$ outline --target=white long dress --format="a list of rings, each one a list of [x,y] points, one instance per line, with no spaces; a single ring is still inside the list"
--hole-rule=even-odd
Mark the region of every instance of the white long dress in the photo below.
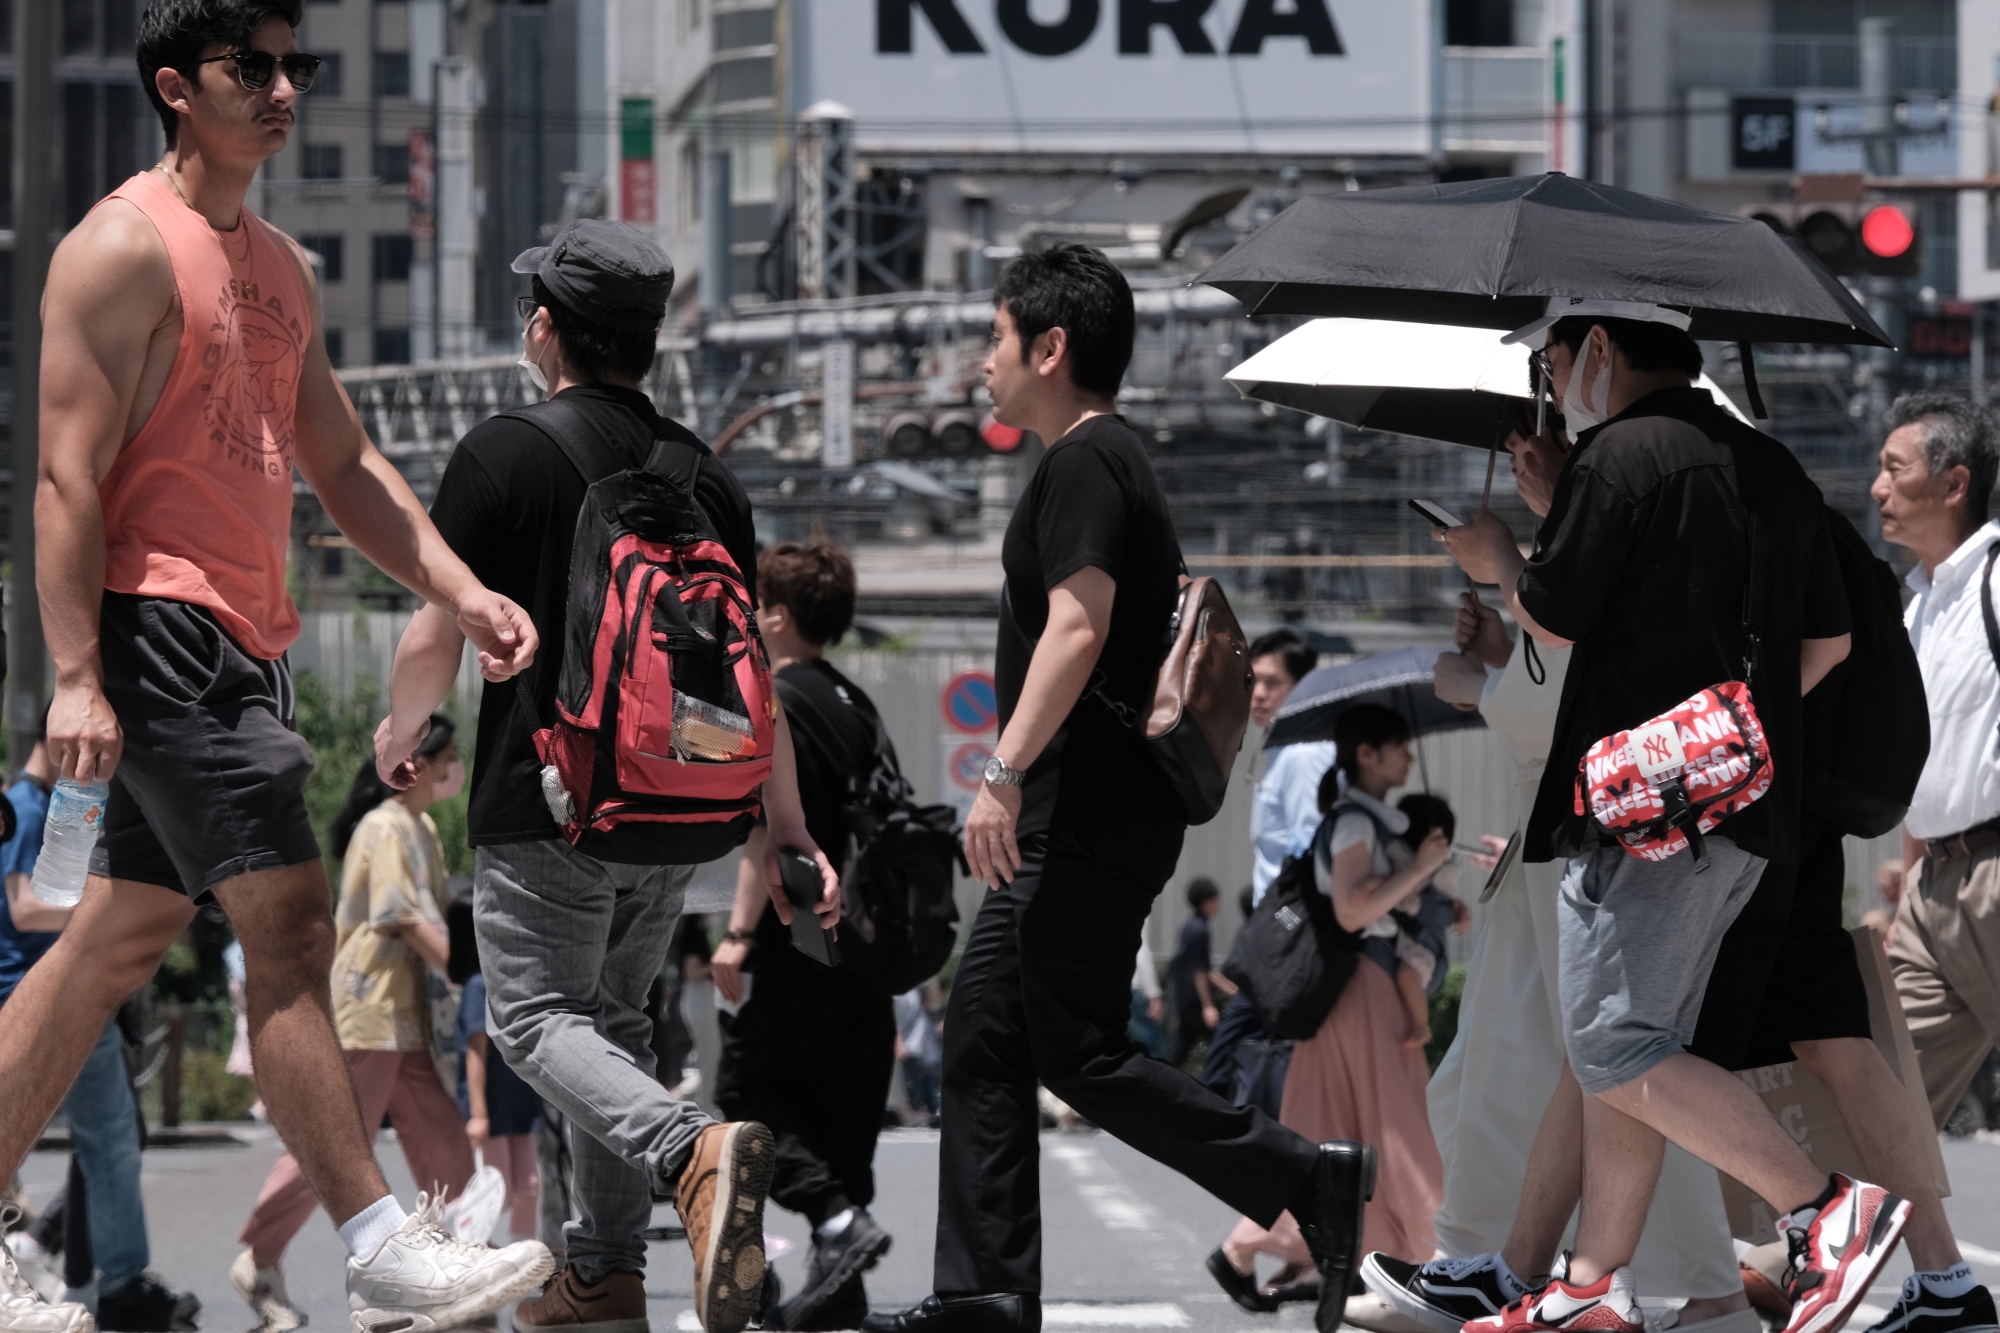
[[[1457,1036],[1428,1085],[1428,1110],[1444,1166],[1444,1197],[1434,1221],[1440,1251],[1454,1258],[1501,1250],[1518,1204],[1534,1137],[1563,1063],[1556,965],[1556,904],[1563,862],[1517,864],[1484,911],[1471,948]],[[1670,1144],[1648,1221],[1633,1267],[1640,1294],[1660,1298],[1714,1298],[1743,1290],[1714,1169]],[[1520,810],[1530,809],[1546,763],[1570,651],[1536,647],[1546,678],[1536,685],[1518,643],[1506,669],[1489,677],[1480,709],[1487,723],[1514,750]]]

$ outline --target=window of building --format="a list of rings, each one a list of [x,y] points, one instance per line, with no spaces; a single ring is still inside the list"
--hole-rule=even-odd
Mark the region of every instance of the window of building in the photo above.
[[[775,41],[775,12],[772,8],[721,13],[716,16],[714,48],[717,52],[772,45]]]
[[[376,283],[408,281],[413,253],[412,238],[406,233],[376,234],[372,239],[373,249],[373,278]]]
[[[330,362],[337,368],[344,364],[344,330],[340,328],[325,328],[323,332],[324,343]]]
[[[309,144],[302,145],[301,156],[301,176],[308,180],[337,180],[343,177],[342,146],[337,144]]]
[[[378,365],[408,363],[411,358],[411,345],[410,330],[406,327],[378,327],[373,332],[374,363]]]
[[[299,237],[301,246],[319,258],[319,280],[323,283],[336,283],[342,281],[344,274],[344,236],[337,233],[327,234],[306,234]]]
[[[318,70],[312,91],[309,95],[316,100],[341,98],[343,94],[342,69],[342,60],[340,52],[311,52],[320,56],[323,63]]]
[[[376,144],[374,148],[374,174],[382,184],[407,184],[409,179],[410,153],[408,143]]]
[[[1514,8],[1512,0],[1445,0],[1446,46],[1503,47],[1513,45]]]
[[[679,198],[679,210],[683,225],[691,227],[700,224],[702,216],[702,189],[700,144],[696,141],[690,140],[682,143],[678,152],[677,191]]]
[[[374,92],[377,96],[390,97],[406,97],[410,95],[411,83],[410,58],[408,52],[376,52],[374,58],[375,82]]]

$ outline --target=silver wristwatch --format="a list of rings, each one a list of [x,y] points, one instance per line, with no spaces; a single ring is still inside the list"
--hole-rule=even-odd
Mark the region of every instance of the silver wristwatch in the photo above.
[[[1025,773],[1021,770],[1010,768],[997,754],[989,757],[983,771],[983,780],[987,785],[996,786],[1021,787],[1024,783]]]

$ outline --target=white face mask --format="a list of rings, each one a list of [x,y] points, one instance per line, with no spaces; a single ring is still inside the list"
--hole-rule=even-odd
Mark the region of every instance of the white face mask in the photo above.
[[[1611,379],[1611,363],[1606,360],[1589,392],[1604,408],[1603,412],[1592,409],[1579,391],[1582,386],[1584,365],[1589,345],[1587,341],[1571,374],[1568,389],[1563,398],[1562,409],[1568,433],[1573,440],[1580,434],[1605,420],[1609,414],[1608,402]]]
[[[524,325],[523,338],[523,353],[516,364],[525,372],[536,391],[546,396],[549,390],[549,386],[545,372],[532,358],[527,348],[528,328]]]
[[[449,800],[455,796],[464,788],[466,777],[466,766],[462,760],[453,760],[446,766],[443,774],[434,785],[432,796],[435,803]]]

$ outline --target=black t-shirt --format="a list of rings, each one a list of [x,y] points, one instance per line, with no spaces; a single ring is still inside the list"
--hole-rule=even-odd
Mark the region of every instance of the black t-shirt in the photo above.
[[[1758,671],[1750,690],[1772,751],[1773,783],[1764,797],[1722,823],[1716,832],[1766,860],[1791,860],[1795,856],[1803,757],[1800,640],[1840,636],[1850,630],[1847,601],[1827,531],[1822,495],[1787,449],[1718,408],[1706,390],[1657,390],[1600,427],[1584,432],[1562,474],[1519,589],[1523,606],[1544,628],[1576,644],[1565,682],[1549,760],[1529,821],[1524,856],[1541,862],[1600,845],[1595,824],[1574,812],[1574,782],[1582,756],[1596,739],[1643,723],[1710,685],[1742,678],[1744,589],[1749,565],[1750,525],[1737,474],[1736,450],[1761,463],[1768,574]]]
[[[1100,568],[1117,583],[1108,634],[1094,677],[1104,695],[1142,713],[1149,707],[1178,590],[1181,555],[1163,494],[1139,436],[1118,415],[1095,415],[1049,447],[1011,518],[1001,549],[1005,582],[999,624],[995,676],[1002,730],[1018,705],[1035,643],[1048,625],[1049,590],[1086,567]],[[1180,803],[1136,728],[1125,723],[1088,688],[1049,744],[1028,770],[1018,833],[1136,818],[1186,819]]]
[[[1197,976],[1207,973],[1212,968],[1211,927],[1209,919],[1197,912],[1184,923],[1179,935],[1176,951],[1168,966],[1166,989],[1169,999],[1180,1011],[1195,1010],[1200,1007],[1200,996],[1195,984]]]
[[[875,706],[864,692],[824,659],[790,663],[774,674],[774,683],[791,731],[800,797],[808,832],[837,869],[844,867],[850,833],[846,811],[852,778],[865,778],[872,769],[875,741]],[[775,910],[767,907],[758,925],[761,947],[790,949],[788,928],[779,923]]]
[[[515,696],[523,681],[533,684],[537,714],[546,725],[555,714],[555,697],[565,651],[565,609],[575,525],[587,488],[583,477],[549,436],[525,422],[496,416],[472,428],[454,451],[441,478],[430,515],[446,541],[484,585],[526,608],[536,627],[541,643],[534,666],[512,681],[485,684],[481,702],[468,819],[468,840],[474,847],[551,839],[560,835],[541,796],[538,758]],[[754,596],[756,543],[749,500],[726,465],[703,450],[696,496]],[[609,385],[566,388],[559,396],[599,411],[634,413],[652,433],[660,417],[643,393]],[[628,465],[641,466],[646,458],[635,449]]]

